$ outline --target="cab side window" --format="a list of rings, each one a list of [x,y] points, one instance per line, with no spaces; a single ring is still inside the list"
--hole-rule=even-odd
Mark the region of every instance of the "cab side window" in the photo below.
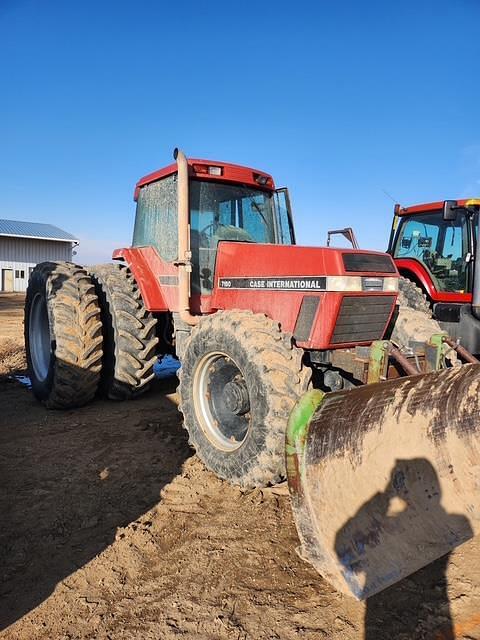
[[[465,258],[468,251],[468,239],[466,221],[464,216],[459,216],[456,221],[443,221],[441,210],[433,213],[410,216],[402,219],[395,247],[394,257],[415,259],[424,265],[430,274],[437,290],[447,292],[465,292],[467,288],[467,272]]]
[[[172,175],[142,187],[138,197],[133,239],[133,246],[154,246],[165,261],[173,261],[177,258],[178,242],[177,199],[177,175]]]

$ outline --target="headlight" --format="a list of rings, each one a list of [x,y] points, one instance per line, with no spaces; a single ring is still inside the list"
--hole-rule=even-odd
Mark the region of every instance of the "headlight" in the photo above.
[[[368,292],[398,292],[399,277],[373,277],[351,276],[327,276],[326,281],[326,291],[339,292],[359,292],[363,291]]]
[[[344,292],[362,292],[362,280],[361,276],[327,276],[326,289],[327,291]]]
[[[383,291],[390,292],[398,292],[399,286],[399,278],[397,277],[386,277],[384,278],[383,287]]]

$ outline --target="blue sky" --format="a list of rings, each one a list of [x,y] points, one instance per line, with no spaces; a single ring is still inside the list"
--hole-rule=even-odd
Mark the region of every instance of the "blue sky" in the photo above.
[[[0,0],[0,217],[51,222],[75,234],[82,240],[77,259],[86,262],[108,260],[112,247],[129,245],[134,217],[133,188],[137,178],[170,162],[173,147],[180,146],[188,155],[236,162],[272,172],[278,185],[290,187],[299,243],[323,244],[328,228],[351,225],[356,231],[362,247],[380,249],[386,246],[393,204],[384,191],[403,204],[480,194],[480,0],[404,0],[400,2],[272,2],[193,2],[163,3],[156,0],[116,1]]]

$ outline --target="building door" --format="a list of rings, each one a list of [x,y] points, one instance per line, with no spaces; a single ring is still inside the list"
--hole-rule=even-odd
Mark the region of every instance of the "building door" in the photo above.
[[[13,292],[14,286],[13,269],[2,269],[2,291]]]

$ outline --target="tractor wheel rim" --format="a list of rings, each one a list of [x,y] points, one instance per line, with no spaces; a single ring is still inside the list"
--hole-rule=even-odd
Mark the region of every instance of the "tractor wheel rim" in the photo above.
[[[45,297],[41,294],[37,292],[32,302],[29,315],[29,336],[30,356],[34,374],[37,379],[42,382],[47,378],[50,365],[50,361],[52,352],[51,348],[50,329],[47,306]]]
[[[193,382],[193,402],[197,418],[206,437],[217,448],[226,452],[231,452],[240,448],[246,440],[250,426],[250,401],[247,385],[242,372],[233,359],[223,352],[212,352],[203,357],[197,365]]]

